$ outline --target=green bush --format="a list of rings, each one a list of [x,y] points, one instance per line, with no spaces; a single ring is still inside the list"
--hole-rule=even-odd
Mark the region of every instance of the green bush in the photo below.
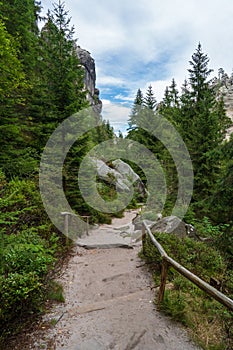
[[[177,238],[177,236],[171,234],[161,233],[156,233],[155,236],[157,240],[161,243],[167,254],[173,258],[182,265],[200,277],[205,279],[208,281],[209,277],[222,277],[226,270],[226,266],[223,259],[219,253],[213,248],[202,242],[195,241],[189,237],[182,239]],[[145,258],[151,261],[153,260],[158,262],[161,261],[161,257],[157,249],[151,242],[150,238],[147,236],[145,247]]]
[[[233,326],[233,322],[232,313],[184,277],[170,266],[168,273],[167,281],[169,282],[169,288],[166,288],[163,301],[160,306],[162,311],[190,328],[193,336],[202,347],[206,350],[220,349],[229,350],[233,348],[232,338]],[[162,233],[155,233],[155,237],[164,248],[168,255],[202,279],[209,283],[211,277],[217,279],[220,283],[220,287],[223,292],[231,298],[233,298],[233,276],[232,271],[228,269],[228,264],[218,250],[204,242],[198,242],[188,238],[181,239],[174,235]],[[147,235],[144,246],[144,253],[139,253],[150,265],[153,269],[153,275],[156,285],[160,283],[161,267],[161,257],[157,249],[152,243]],[[215,229],[213,235],[220,235]]]
[[[0,324],[15,317],[16,314],[24,310],[30,311],[31,309],[35,310],[40,304],[42,299],[43,286],[45,278],[49,270],[54,264],[56,260],[54,254],[56,242],[53,242],[50,247],[49,243],[38,235],[34,230],[29,230],[17,235],[1,235],[1,248],[0,252],[1,256],[0,281],[0,300],[2,301],[0,309]]]
[[[47,286],[48,274],[53,270],[56,263],[59,250],[61,250],[59,243],[60,237],[48,219],[42,204],[36,180],[16,179],[7,182],[2,172],[0,172],[0,329],[1,327],[0,343],[2,344],[4,337],[16,331],[20,323],[21,316],[25,317],[28,315],[40,312],[44,301],[47,297]],[[14,326],[18,319],[17,327]]]

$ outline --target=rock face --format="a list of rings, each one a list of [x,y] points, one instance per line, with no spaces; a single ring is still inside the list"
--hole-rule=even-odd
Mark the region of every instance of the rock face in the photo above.
[[[112,163],[117,172],[119,172],[122,176],[128,180],[131,185],[133,183],[136,188],[143,198],[146,194],[146,190],[144,185],[140,178],[127,163],[123,162],[121,159],[117,159],[112,162]]]
[[[101,113],[102,107],[102,103],[99,98],[99,91],[96,87],[96,79],[95,62],[88,51],[83,49],[79,46],[77,48],[77,54],[80,61],[80,64],[83,66],[84,70],[84,84],[85,88],[87,91],[87,99],[93,107],[94,109],[97,113]]]
[[[99,178],[110,184],[116,185],[116,190],[128,192],[132,192],[131,191],[133,185],[143,197],[146,193],[145,187],[139,177],[128,164],[119,159],[112,162],[113,168],[108,166],[105,162],[99,159],[95,158],[91,158],[92,163],[96,166],[96,170]]]
[[[233,131],[233,74],[230,78],[223,70],[220,69],[219,78],[215,78],[212,80],[212,84],[215,88],[216,86],[217,95],[217,99],[222,96],[224,101],[227,116],[232,120],[232,126],[228,129],[227,136],[228,139],[230,135]]]
[[[150,227],[152,233],[156,232],[167,233],[171,233],[176,235],[180,238],[183,238],[187,236],[186,225],[184,222],[177,217],[172,215],[172,216],[165,217],[160,220],[156,223]]]

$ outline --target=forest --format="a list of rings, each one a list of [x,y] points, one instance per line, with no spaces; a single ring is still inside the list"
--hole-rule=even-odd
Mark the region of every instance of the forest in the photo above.
[[[13,330],[17,333],[26,324],[43,312],[45,301],[49,299],[62,301],[61,290],[53,281],[53,277],[69,250],[73,242],[66,243],[63,235],[51,222],[43,206],[39,189],[39,169],[42,152],[51,134],[61,122],[73,114],[89,106],[84,85],[84,73],[76,53],[77,43],[74,29],[70,24],[69,13],[62,2],[58,1],[45,17],[41,17],[41,2],[32,0],[23,1],[1,0],[0,5],[0,132],[0,282],[0,341],[4,342]],[[227,279],[227,294],[233,297],[233,136],[226,140],[227,129],[233,123],[227,116],[223,97],[218,94],[220,83],[211,84],[208,55],[203,52],[200,43],[189,61],[188,78],[184,83],[180,93],[174,78],[165,91],[163,100],[158,103],[150,85],[145,95],[138,89],[129,118],[129,128],[126,138],[139,142],[156,155],[166,174],[167,188],[167,198],[163,211],[163,216],[170,215],[177,197],[178,181],[175,163],[168,151],[161,141],[141,127],[141,119],[150,111],[150,118],[164,117],[175,127],[184,141],[189,152],[193,167],[194,177],[194,186],[192,200],[184,220],[196,227],[203,236],[211,237],[211,247],[224,259],[225,273],[221,280]],[[96,145],[106,140],[116,137],[110,124],[99,115],[100,126],[84,134],[73,146],[66,158],[63,171],[63,182],[66,196],[72,208],[81,215],[90,215],[92,222],[102,223],[111,221],[111,215],[98,212],[86,204],[76,184],[79,166],[83,157]],[[146,184],[145,174],[135,165],[135,169]],[[102,195],[108,198],[108,188],[104,187]],[[233,334],[232,326],[228,322],[228,333]],[[136,197],[131,205],[137,202]]]

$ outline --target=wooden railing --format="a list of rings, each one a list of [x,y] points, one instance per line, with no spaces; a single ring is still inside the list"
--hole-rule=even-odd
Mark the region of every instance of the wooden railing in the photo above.
[[[164,296],[165,289],[168,269],[170,265],[181,274],[208,294],[225,306],[233,312],[233,300],[228,297],[207,283],[201,279],[167,255],[167,254],[159,242],[155,238],[145,221],[143,221],[142,230],[142,235],[143,249],[145,254],[145,244],[146,234],[148,234],[152,242],[159,252],[162,257],[162,263],[161,282],[159,290],[158,301],[158,308],[159,308]]]

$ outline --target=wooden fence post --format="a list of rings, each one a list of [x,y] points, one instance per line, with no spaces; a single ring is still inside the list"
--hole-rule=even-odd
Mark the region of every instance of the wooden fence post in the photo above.
[[[69,238],[69,216],[72,215],[68,212],[61,212],[61,214],[64,218],[64,233],[66,237],[66,245],[68,244]]]
[[[86,235],[89,235],[89,220],[90,216],[82,216],[82,219],[83,217],[86,221],[85,220],[86,226],[85,224],[86,230]]]
[[[142,222],[142,248],[144,256],[145,254],[145,249],[146,235],[146,230],[144,225]]]
[[[169,266],[167,261],[163,257],[162,262],[161,280],[159,291],[158,300],[158,309],[160,309],[160,305],[163,300],[164,296],[166,283],[168,268]]]

